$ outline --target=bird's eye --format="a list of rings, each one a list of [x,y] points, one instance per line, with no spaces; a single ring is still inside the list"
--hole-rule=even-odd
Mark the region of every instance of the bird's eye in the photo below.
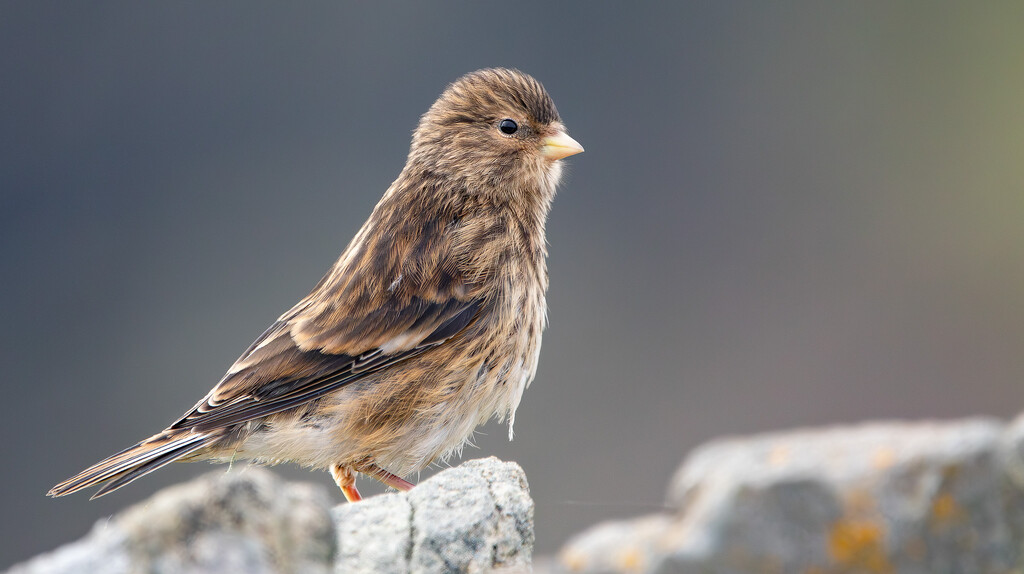
[[[507,135],[514,134],[518,129],[518,125],[514,120],[510,119],[503,119],[499,124],[499,128],[501,132]]]

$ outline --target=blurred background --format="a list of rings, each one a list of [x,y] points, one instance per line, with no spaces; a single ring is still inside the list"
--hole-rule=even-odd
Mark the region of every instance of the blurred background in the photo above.
[[[1024,3],[863,2],[677,3],[668,6],[590,1],[578,3],[254,3],[182,4],[5,2],[0,12],[0,247],[3,504],[0,568],[81,536],[98,520],[171,484],[210,470],[206,465],[174,465],[94,503],[85,494],[52,501],[43,494],[59,480],[165,427],[203,395],[250,341],[311,288],[338,255],[403,165],[412,127],[449,81],[481,66],[516,66],[542,80],[585,153],[572,158],[549,222],[550,318],[538,375],[520,406],[514,443],[497,424],[484,428],[465,458],[496,455],[524,466],[536,500],[537,553],[553,553],[569,535],[601,519],[647,513],[660,506],[670,473],[693,447],[716,436],[875,419],[1014,416],[1024,405]],[[329,474],[279,466],[284,475],[333,487]]]

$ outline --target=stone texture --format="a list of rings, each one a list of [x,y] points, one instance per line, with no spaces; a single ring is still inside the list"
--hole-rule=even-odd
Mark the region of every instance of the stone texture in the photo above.
[[[714,441],[696,450],[670,481],[667,512],[599,525],[569,541],[558,556],[531,565],[536,573],[592,572],[714,574],[772,573],[827,574],[1018,574],[1024,571],[1024,415],[1009,425],[990,419],[913,423],[884,423],[796,431]],[[9,574],[264,573],[374,572],[399,573],[530,571],[533,542],[533,506],[523,472],[517,465],[492,458],[472,461],[441,472],[408,493],[387,494],[331,510],[329,496],[321,488],[283,483],[258,467],[231,474],[218,472],[170,489],[110,519],[100,521],[86,538],[11,569]]]
[[[334,516],[338,529],[338,557],[335,572],[427,573],[442,572],[489,572],[499,569],[527,571],[530,567],[533,545],[533,505],[523,471],[518,465],[491,458],[472,461],[438,474],[407,493],[389,494],[373,498],[356,505],[345,505],[335,508]]]
[[[267,471],[254,467],[231,473],[213,472],[188,483],[168,488],[112,518],[99,521],[86,538],[13,568],[8,574],[148,573],[157,574],[195,574],[216,572],[279,573],[328,573],[334,550],[334,531],[329,512],[330,501],[323,489],[305,485],[284,483]]]
[[[616,572],[647,572],[661,559],[665,553],[660,544],[662,534],[672,529],[676,520],[674,516],[666,514],[654,514],[634,519],[603,523],[587,531],[585,535],[578,537],[564,549],[559,558],[565,569],[559,569],[557,564],[541,565],[549,570],[557,571]]]
[[[679,510],[674,517],[658,516],[597,526],[569,542],[550,571],[696,573],[830,573],[955,574],[1021,572],[1024,567],[1024,471],[1024,418],[1007,428],[995,419],[975,419],[942,423],[879,423],[850,427],[805,430],[712,442],[694,452],[676,474],[669,489],[668,502]]]
[[[214,472],[186,484],[171,487],[109,519],[100,520],[87,537],[12,568],[7,574],[232,574],[325,574],[329,572],[410,573],[529,571],[533,547],[533,505],[523,471],[518,465],[491,458],[471,461],[443,471],[407,493],[384,494],[356,504],[343,504],[331,510],[332,502],[324,488],[286,483],[267,471],[253,466],[236,473]]]

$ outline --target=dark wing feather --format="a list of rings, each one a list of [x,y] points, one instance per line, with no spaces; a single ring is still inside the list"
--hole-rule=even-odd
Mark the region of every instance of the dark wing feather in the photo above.
[[[223,428],[290,409],[317,399],[346,385],[442,344],[459,333],[477,317],[481,301],[452,298],[442,302],[425,302],[414,297],[402,306],[397,298],[385,303],[390,308],[386,313],[376,312],[377,317],[386,316],[392,318],[392,326],[402,327],[388,341],[406,342],[401,345],[382,345],[354,355],[326,352],[320,349],[302,350],[292,334],[292,326],[303,317],[302,313],[290,313],[274,324],[252,345],[208,396],[170,428],[206,431]],[[347,337],[357,341],[360,337],[359,330],[346,332]],[[363,322],[368,326],[379,332],[380,322]],[[351,347],[355,342],[345,343]]]

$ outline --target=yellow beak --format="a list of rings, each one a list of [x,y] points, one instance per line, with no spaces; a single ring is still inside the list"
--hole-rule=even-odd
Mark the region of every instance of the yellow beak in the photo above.
[[[556,160],[583,152],[584,148],[576,141],[564,132],[560,131],[554,135],[547,137],[542,140],[542,153],[548,160]]]

